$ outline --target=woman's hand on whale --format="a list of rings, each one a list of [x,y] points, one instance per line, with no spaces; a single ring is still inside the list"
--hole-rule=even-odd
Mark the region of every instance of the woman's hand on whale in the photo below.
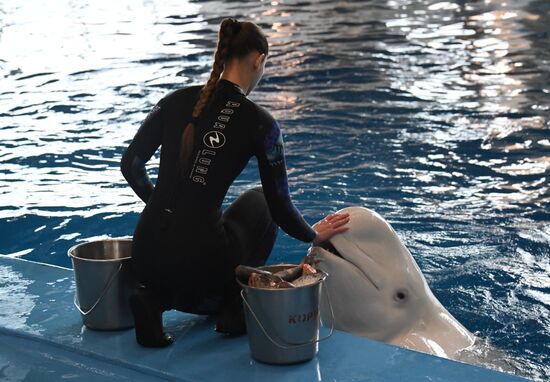
[[[330,239],[334,235],[348,230],[350,228],[343,226],[350,221],[349,213],[334,213],[328,215],[323,219],[313,225],[313,229],[315,230],[317,234],[312,243],[313,246],[317,246],[322,243]]]

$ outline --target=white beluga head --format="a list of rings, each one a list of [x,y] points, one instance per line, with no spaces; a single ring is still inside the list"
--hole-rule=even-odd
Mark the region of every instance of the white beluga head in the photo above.
[[[459,351],[473,345],[475,337],[466,329],[443,307],[430,290],[422,273],[408,250],[399,239],[392,227],[376,212],[362,207],[348,207],[337,212],[350,214],[347,231],[336,235],[323,245],[310,248],[310,258],[317,262],[317,267],[330,275],[325,282],[334,313],[334,325],[336,329],[377,340],[456,360]],[[321,308],[323,321],[327,326],[332,319],[325,301]]]

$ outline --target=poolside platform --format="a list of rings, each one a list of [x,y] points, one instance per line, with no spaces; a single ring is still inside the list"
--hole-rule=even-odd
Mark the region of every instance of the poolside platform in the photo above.
[[[173,311],[165,313],[165,325],[176,341],[174,345],[161,349],[146,349],[136,344],[133,330],[104,332],[90,330],[83,326],[80,315],[73,305],[75,287],[72,269],[0,256],[0,380],[17,381],[45,381],[67,379],[79,381],[256,381],[260,382],[307,381],[446,381],[520,382],[525,379],[412,351],[335,331],[332,337],[320,344],[319,354],[311,361],[297,365],[273,366],[254,361],[250,356],[247,337],[225,338],[214,331],[214,321],[208,318]]]

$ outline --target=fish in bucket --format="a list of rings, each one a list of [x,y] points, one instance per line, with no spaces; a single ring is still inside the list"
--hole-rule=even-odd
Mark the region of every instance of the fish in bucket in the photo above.
[[[319,342],[330,337],[333,332],[333,327],[327,336],[319,339],[320,327],[320,302],[323,292],[330,308],[330,299],[326,291],[322,291],[322,285],[328,275],[324,272],[316,270],[308,264],[293,265],[283,264],[253,268],[245,266],[238,266],[235,270],[238,282],[242,288],[241,295],[243,300],[245,312],[245,319],[249,340],[249,345],[252,358],[258,361],[271,364],[290,364],[308,361],[318,353],[319,347]]]

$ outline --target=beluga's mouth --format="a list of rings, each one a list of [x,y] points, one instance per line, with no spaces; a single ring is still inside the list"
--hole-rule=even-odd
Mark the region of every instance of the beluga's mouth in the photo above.
[[[343,256],[338,251],[329,241],[325,241],[318,246],[328,251],[332,254],[338,257],[343,258]]]
[[[366,280],[377,290],[380,290],[377,282],[375,282],[375,277],[373,277],[374,271],[368,273],[367,268],[375,269],[376,263],[362,248],[352,241],[348,241],[345,248],[354,252],[353,256],[348,255],[344,256],[330,241],[326,241],[316,246],[331,254],[339,258],[350,266],[354,268],[363,275]],[[321,262],[324,260],[319,260],[313,255],[314,262]]]

